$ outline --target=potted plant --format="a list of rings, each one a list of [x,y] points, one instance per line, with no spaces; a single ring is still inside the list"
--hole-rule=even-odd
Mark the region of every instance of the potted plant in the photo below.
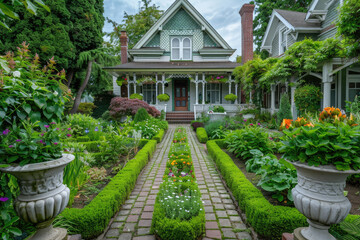
[[[63,149],[60,139],[63,137],[71,137],[71,134],[56,127],[54,122],[44,126],[42,132],[38,123],[31,123],[26,120],[21,128],[15,124],[10,128],[3,130],[0,135],[1,144],[0,157],[3,161],[0,170],[2,172],[11,174],[17,178],[20,190],[20,194],[14,202],[14,209],[22,220],[36,225],[38,232],[30,239],[46,239],[50,236],[64,237],[68,232],[64,229],[53,229],[51,224],[54,218],[65,209],[68,203],[70,194],[69,188],[63,184],[63,171],[66,165],[74,159],[73,155],[62,153]]]
[[[220,105],[216,105],[218,106],[213,106],[209,108],[208,117],[209,115],[210,121],[224,120],[223,119],[225,118],[226,114],[224,107]]]
[[[121,87],[123,84],[127,84],[128,83],[128,79],[127,79],[126,75],[120,75],[117,79],[116,81],[117,85]]]
[[[135,93],[130,95],[130,99],[136,99],[143,100],[143,96],[140,94]]]
[[[157,96],[157,99],[161,102],[167,102],[171,99],[170,98],[168,94],[161,94]]]
[[[243,117],[245,119],[255,118],[255,116],[258,112],[258,110],[253,108],[249,108],[242,110],[240,113]]]
[[[360,172],[360,128],[355,122],[352,116],[348,119],[339,109],[331,108],[326,108],[320,114],[318,123],[310,123],[308,120],[299,118],[295,121],[291,123],[284,122],[284,129],[289,128],[283,131],[285,134],[284,145],[281,149],[284,154],[284,158],[291,162],[297,168],[298,183],[292,191],[295,206],[300,212],[306,216],[310,227],[295,231],[295,235],[301,233],[302,237],[306,239],[314,239],[325,240],[336,239],[329,234],[328,230],[331,224],[336,224],[344,220],[350,210],[351,206],[350,202],[344,195],[343,191],[346,184],[346,179],[349,175]]]
[[[229,94],[227,95],[223,98],[227,101],[231,101],[229,102],[234,103],[237,98],[238,97],[234,94]]]

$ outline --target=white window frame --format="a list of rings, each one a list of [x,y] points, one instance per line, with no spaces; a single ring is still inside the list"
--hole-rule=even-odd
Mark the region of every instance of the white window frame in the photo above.
[[[220,83],[208,83],[204,86],[206,86],[206,90],[205,93],[206,91],[205,101],[207,101],[208,92],[209,93],[210,93],[209,105],[210,104],[221,104],[222,96],[221,97],[222,93],[222,84]],[[216,92],[220,93],[219,94],[219,100],[217,103],[216,101],[213,103],[211,101],[211,94],[217,93]],[[211,84],[218,84],[216,85],[220,88],[218,89],[214,89],[216,90],[210,89],[209,89],[211,86]]]
[[[287,28],[285,27],[283,27],[279,29],[279,55],[283,54],[285,52],[285,48],[287,48],[287,32],[286,34]],[[285,39],[283,39],[283,34],[285,35]],[[285,47],[284,45],[285,42]]]
[[[149,104],[156,104],[156,85],[155,83],[153,84],[143,84],[142,88],[142,92],[144,99],[144,101],[148,103]],[[147,94],[150,94],[151,95],[151,99],[150,103],[148,102],[147,101],[146,96],[147,98]],[[155,99],[152,98],[153,94],[155,97]],[[148,90],[149,86],[151,86],[150,89],[149,88]]]
[[[360,70],[359,68],[356,68],[352,69],[347,69],[346,74],[346,101],[349,101],[349,89],[350,91],[349,85],[350,81],[352,83],[359,83],[360,81]],[[352,74],[350,75],[349,71],[355,72],[359,72],[359,74]],[[354,76],[359,78],[357,78],[353,79]],[[352,78],[351,80],[349,79]]]
[[[192,38],[188,36],[172,36],[170,42],[171,40],[171,60],[192,60]],[[175,59],[173,56],[173,49],[176,48],[176,49],[179,47],[173,47],[173,40],[175,39],[179,39],[179,44],[180,42],[179,49],[179,59]],[[184,51],[185,49],[189,49],[190,51],[190,58],[188,59],[184,59]],[[188,47],[184,48],[183,43],[183,42],[185,39],[189,39],[190,41],[190,47]]]

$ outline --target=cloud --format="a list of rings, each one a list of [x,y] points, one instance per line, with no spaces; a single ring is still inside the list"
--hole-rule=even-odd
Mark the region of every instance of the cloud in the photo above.
[[[204,0],[189,0],[190,2],[219,33],[232,48],[237,49],[237,52],[232,56],[231,60],[235,59],[237,55],[241,55],[241,19],[239,13],[241,6],[249,1],[243,0],[206,0],[206,4],[204,4]],[[104,15],[119,23],[122,22],[124,10],[129,14],[136,14],[139,10],[139,1],[135,0],[105,0],[104,2],[105,10]],[[168,9],[175,0],[152,0],[152,4],[156,4],[160,9],[164,10]],[[111,24],[105,23],[104,31],[109,33],[112,29]]]

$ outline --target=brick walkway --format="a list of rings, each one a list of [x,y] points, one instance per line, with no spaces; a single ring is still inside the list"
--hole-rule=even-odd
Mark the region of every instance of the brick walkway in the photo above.
[[[158,146],[153,157],[140,175],[135,187],[129,198],[122,207],[107,231],[103,240],[155,240],[155,236],[150,234],[151,222],[155,200],[164,172],[171,141],[173,137],[174,129],[180,125],[169,125],[169,129],[162,142]],[[202,239],[252,239],[245,225],[242,221],[214,166],[213,161],[209,159],[204,149],[203,145],[199,143],[193,131],[187,126],[187,131],[192,154],[196,177],[202,194],[206,215],[206,236]]]

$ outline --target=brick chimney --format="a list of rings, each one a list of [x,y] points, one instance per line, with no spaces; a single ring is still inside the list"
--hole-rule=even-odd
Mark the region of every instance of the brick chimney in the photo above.
[[[126,31],[121,31],[120,41],[121,49],[121,64],[125,64],[128,63],[128,39]]]
[[[241,21],[242,27],[242,64],[246,63],[248,61],[253,59],[253,13],[255,6],[252,4],[244,4],[240,10]]]

